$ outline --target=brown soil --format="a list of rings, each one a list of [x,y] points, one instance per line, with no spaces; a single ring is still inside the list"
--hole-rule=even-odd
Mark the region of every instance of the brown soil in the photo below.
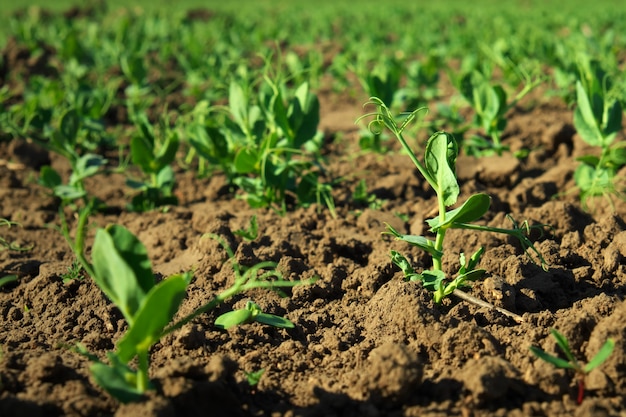
[[[320,278],[314,285],[295,287],[287,299],[263,290],[243,295],[166,337],[151,351],[151,376],[158,386],[143,402],[122,406],[97,387],[88,372],[89,362],[70,348],[78,342],[102,358],[126,329],[121,315],[89,278],[62,283],[74,257],[59,232],[51,226],[59,224],[58,205],[36,182],[38,168],[50,159],[55,168],[68,172],[65,162],[24,141],[0,142],[0,217],[21,223],[21,227],[0,228],[2,238],[33,249],[24,252],[0,251],[0,272],[19,275],[19,281],[0,289],[0,349],[0,415],[232,416],[245,415],[300,416],[556,416],[625,415],[626,381],[625,355],[626,203],[617,200],[613,209],[606,201],[596,201],[593,213],[583,210],[576,194],[556,195],[572,188],[576,159],[585,148],[572,127],[572,110],[556,102],[541,102],[532,109],[511,111],[505,141],[512,149],[531,148],[530,157],[520,161],[509,155],[479,159],[461,157],[458,164],[463,199],[478,191],[490,194],[494,203],[484,223],[501,227],[511,226],[505,215],[553,226],[537,243],[550,265],[547,272],[531,263],[514,240],[494,235],[452,230],[447,234],[447,269],[452,272],[460,252],[471,253],[481,245],[487,249],[480,264],[490,275],[468,292],[524,316],[521,324],[491,310],[452,298],[437,306],[421,284],[405,282],[390,262],[389,251],[393,248],[410,255],[419,267],[429,267],[425,254],[382,236],[385,221],[400,230],[420,234],[436,206],[434,197],[396,146],[386,155],[359,152],[355,119],[363,113],[364,96],[352,100],[321,91],[322,127],[335,141],[328,146],[329,171],[344,178],[335,191],[338,208],[337,219],[322,207],[295,209],[282,218],[271,211],[253,210],[226,190],[220,174],[204,180],[179,169],[177,191],[181,205],[140,215],[122,209],[129,200],[121,176],[101,177],[89,184],[89,191],[113,207],[110,214],[93,215],[93,224],[120,223],[138,235],[147,248],[158,275],[196,270],[180,313],[188,313],[231,284],[233,275],[223,250],[215,241],[202,237],[207,233],[221,234],[235,247],[238,260],[245,264],[274,260],[288,279]],[[583,362],[592,357],[609,336],[616,340],[616,349],[606,363],[588,375],[585,400],[577,406],[575,376],[536,359],[528,349],[532,344],[553,353],[557,350],[549,328],[557,328],[569,338],[572,349]],[[297,327],[284,331],[255,323],[222,332],[212,324],[218,314],[242,305],[251,298],[267,312],[287,316]],[[380,210],[354,206],[349,196],[360,178],[366,179],[368,190],[385,201]],[[231,232],[244,227],[257,214],[261,236],[250,244]],[[266,369],[257,387],[249,387],[244,373]]]

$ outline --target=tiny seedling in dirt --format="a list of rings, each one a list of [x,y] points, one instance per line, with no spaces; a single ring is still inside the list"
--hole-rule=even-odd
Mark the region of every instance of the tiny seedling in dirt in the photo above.
[[[69,109],[61,118],[58,130],[54,131],[49,141],[37,141],[46,148],[66,158],[70,165],[72,171],[67,184],[63,184],[61,176],[56,170],[49,166],[42,167],[40,174],[40,185],[50,189],[54,195],[62,200],[62,204],[66,205],[80,198],[88,199],[83,180],[102,172],[101,168],[109,162],[101,156],[93,153],[79,154],[78,138],[82,127],[82,121],[76,109]]]
[[[258,384],[265,371],[263,368],[256,371],[248,372],[244,371],[246,378],[247,381],[250,387],[256,387]]]
[[[534,346],[529,347],[532,353],[541,359],[553,365],[558,368],[575,370],[578,380],[578,386],[577,403],[581,404],[584,398],[585,382],[585,376],[591,371],[599,366],[606,361],[613,351],[615,343],[613,339],[608,339],[593,358],[584,366],[580,364],[574,356],[570,348],[569,343],[566,337],[555,329],[551,329],[551,333],[560,349],[566,357],[565,359],[552,355]]]
[[[468,285],[468,283],[482,278],[486,271],[476,268],[484,249],[480,248],[468,258],[461,252],[459,269],[455,279],[449,280],[443,270],[444,240],[448,229],[461,229],[491,232],[509,235],[518,239],[526,254],[533,260],[545,267],[545,260],[527,236],[532,228],[543,230],[544,225],[530,225],[525,221],[521,226],[511,219],[514,226],[510,229],[490,227],[474,223],[488,212],[490,205],[490,197],[482,192],[472,195],[460,206],[447,212],[446,208],[456,203],[460,190],[455,171],[456,159],[458,155],[458,147],[454,137],[444,132],[438,132],[431,136],[426,145],[424,162],[419,161],[402,135],[403,130],[416,116],[419,109],[407,115],[403,122],[399,125],[385,104],[374,96],[368,104],[377,105],[377,112],[362,117],[375,116],[374,120],[370,122],[370,128],[387,127],[397,138],[421,174],[436,192],[438,203],[439,213],[437,217],[427,220],[431,232],[435,234],[435,241],[424,236],[404,235],[387,224],[387,232],[398,239],[418,247],[430,254],[433,264],[432,269],[417,273],[405,256],[396,251],[391,252],[392,262],[402,270],[407,280],[421,281],[423,285],[434,293],[434,300],[437,304],[452,293],[467,300],[470,296],[458,289]],[[521,317],[505,310],[488,305],[520,321]],[[485,307],[484,303],[472,297],[473,301]],[[530,252],[534,253],[537,259],[533,258]]]
[[[232,234],[239,236],[248,241],[254,241],[258,236],[258,225],[257,216],[253,215],[250,220],[249,225],[245,228],[234,230]]]
[[[82,273],[83,269],[82,265],[76,258],[69,267],[66,273],[61,275],[62,281],[66,284],[74,280],[82,280],[84,277]]]
[[[352,199],[355,204],[362,206],[369,207],[370,209],[377,210],[381,208],[384,204],[384,200],[378,198],[375,194],[368,192],[366,183],[364,179],[363,179],[358,182],[352,195]]]
[[[0,250],[6,250],[22,252],[23,251],[28,251],[32,249],[32,246],[26,247],[21,246],[12,242],[8,241],[0,235]],[[19,226],[19,224],[0,217],[0,226],[5,226],[8,228],[15,225]]]
[[[228,329],[235,326],[254,322],[258,322],[280,328],[293,328],[294,324],[290,321],[282,317],[271,314],[265,313],[262,310],[257,304],[251,301],[248,301],[244,309],[239,309],[228,312],[221,315],[215,320],[215,325],[222,329]]]

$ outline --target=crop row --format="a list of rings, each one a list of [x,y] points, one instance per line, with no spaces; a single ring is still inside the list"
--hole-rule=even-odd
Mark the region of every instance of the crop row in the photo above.
[[[92,372],[97,382],[121,401],[134,401],[150,388],[148,376],[150,348],[164,336],[232,296],[255,287],[275,289],[304,283],[284,280],[270,262],[244,269],[231,255],[236,283],[187,317],[171,325],[192,276],[180,273],[156,284],[145,248],[128,230],[116,225],[97,231],[90,261],[85,256],[85,228],[89,214],[106,207],[86,188],[86,179],[115,172],[125,175],[130,195],[127,210],[142,212],[178,204],[175,191],[177,170],[193,170],[198,176],[224,175],[231,190],[255,208],[270,208],[283,215],[293,208],[315,204],[336,214],[333,186],[342,179],[328,170],[324,155],[327,139],[320,129],[320,92],[330,90],[345,98],[371,97],[373,121],[359,120],[361,150],[386,153],[389,129],[438,198],[438,216],[427,221],[435,238],[405,235],[389,226],[388,233],[429,253],[433,268],[417,273],[404,255],[392,251],[392,260],[409,280],[416,280],[432,291],[437,303],[487,272],[477,268],[482,248],[467,258],[461,253],[458,274],[450,281],[442,268],[445,232],[452,228],[512,235],[543,266],[544,260],[527,235],[541,226],[514,222],[511,229],[490,228],[476,223],[490,208],[490,197],[479,192],[454,209],[460,190],[455,171],[456,158],[462,153],[476,157],[513,152],[505,142],[507,115],[534,91],[557,98],[572,108],[573,124],[578,134],[595,152],[581,157],[574,176],[582,202],[601,196],[612,198],[624,196],[618,172],[626,163],[626,147],[621,139],[623,109],[626,104],[626,80],[623,75],[624,32],[607,20],[588,24],[545,19],[543,26],[505,14],[486,22],[477,16],[405,15],[390,8],[380,20],[370,15],[352,19],[316,15],[315,19],[293,20],[277,12],[271,24],[226,13],[197,12],[174,16],[94,9],[88,16],[51,16],[38,9],[30,9],[10,21],[11,33],[3,54],[3,86],[0,90],[0,139],[33,142],[67,160],[72,172],[68,177],[49,166],[40,167],[38,182],[60,201],[61,229],[83,269],[122,312],[129,327],[105,363],[83,349],[79,351],[94,361]],[[216,324],[226,327],[253,320],[288,328],[290,321],[264,313],[253,303],[243,309],[221,317]],[[556,331],[554,335],[571,362],[560,362],[537,351],[540,357],[583,374],[601,363],[612,352],[613,340],[588,367],[579,366],[568,350],[566,340]],[[418,136],[423,129],[430,134],[420,161],[403,135]],[[64,213],[68,207],[78,213],[77,231],[72,238]],[[361,182],[353,199],[375,204]],[[412,22],[387,30],[383,21]],[[516,149],[515,156],[524,159],[533,149]],[[433,109],[431,114],[422,117],[421,108]],[[128,365],[137,358],[137,370]]]

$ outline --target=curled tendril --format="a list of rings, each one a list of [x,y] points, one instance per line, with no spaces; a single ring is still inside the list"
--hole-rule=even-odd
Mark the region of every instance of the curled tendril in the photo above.
[[[393,115],[389,108],[385,105],[383,101],[376,97],[371,97],[369,101],[364,104],[364,107],[368,105],[375,105],[378,111],[365,114],[357,119],[356,124],[364,118],[373,117],[375,118],[368,122],[367,129],[374,134],[380,134],[385,126],[396,135],[401,135],[403,131],[415,118],[420,111],[427,111],[427,107],[422,107],[410,112],[404,112],[400,114],[401,117],[405,116],[400,125],[398,125],[397,120]]]

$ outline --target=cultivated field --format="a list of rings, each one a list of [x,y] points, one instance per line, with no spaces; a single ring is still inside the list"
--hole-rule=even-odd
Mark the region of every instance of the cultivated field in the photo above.
[[[320,2],[316,9],[270,1],[177,8],[158,4],[124,7],[114,2],[51,10],[33,7],[2,12],[0,73],[0,416],[200,416],[626,416],[626,208],[625,197],[626,13],[618,2],[552,4],[521,1],[504,6],[485,0],[469,7],[452,2],[432,4]]]

